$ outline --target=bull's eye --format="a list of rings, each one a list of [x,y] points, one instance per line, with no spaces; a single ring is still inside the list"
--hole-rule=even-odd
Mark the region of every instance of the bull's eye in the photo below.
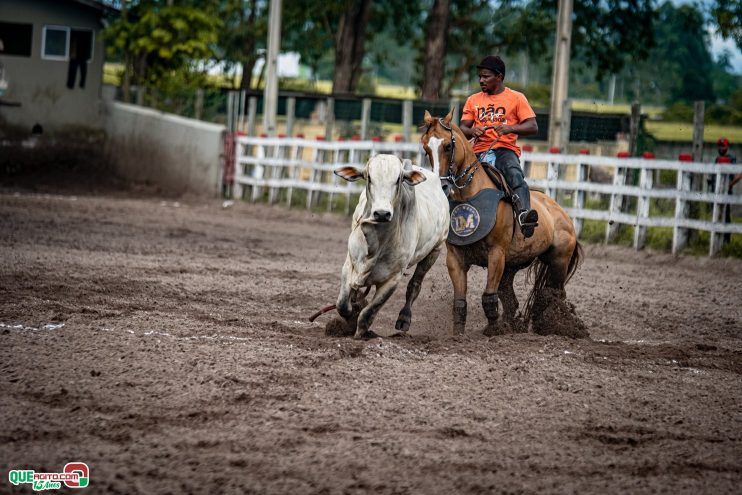
[[[444,147],[444,149],[446,152],[450,152],[452,148],[452,144],[451,143],[447,143]]]

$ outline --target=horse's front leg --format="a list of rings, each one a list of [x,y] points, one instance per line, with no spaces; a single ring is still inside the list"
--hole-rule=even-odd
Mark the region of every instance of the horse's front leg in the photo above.
[[[397,286],[403,274],[399,273],[393,276],[383,283],[377,286],[373,298],[363,309],[358,317],[357,328],[354,337],[356,339],[364,338],[366,335],[376,315],[381,307],[393,293]]]
[[[497,290],[503,275],[505,267],[505,253],[498,247],[493,247],[488,254],[488,270],[486,287],[482,297],[482,305],[488,324],[484,331],[485,335],[490,336],[504,333],[507,329],[498,327],[498,299]]]
[[[440,252],[440,246],[435,248],[422,260],[418,262],[414,273],[408,285],[406,293],[406,301],[404,306],[400,312],[395,327],[398,330],[405,332],[409,330],[411,323],[411,319],[412,315],[411,310],[412,305],[418,296],[421,289],[422,282],[426,274],[436,261]]]
[[[454,290],[453,315],[453,330],[454,334],[464,334],[467,312],[466,292],[467,294],[467,274],[468,268],[464,263],[462,257],[455,247],[449,246],[447,256],[447,266]]]

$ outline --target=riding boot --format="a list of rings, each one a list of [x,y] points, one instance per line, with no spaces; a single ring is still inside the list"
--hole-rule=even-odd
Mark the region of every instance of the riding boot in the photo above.
[[[467,314],[467,303],[465,299],[455,299],[453,309],[453,328],[454,334],[463,334],[465,330],[465,326]]]
[[[512,197],[513,206],[517,214],[517,220],[524,238],[529,238],[534,234],[534,230],[538,223],[538,215],[537,211],[530,208],[530,195],[528,187],[524,181],[520,186],[514,189]]]

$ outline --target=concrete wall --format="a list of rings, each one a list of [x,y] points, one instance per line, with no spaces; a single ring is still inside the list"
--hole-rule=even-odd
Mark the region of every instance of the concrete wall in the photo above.
[[[105,129],[107,136],[106,153],[118,174],[127,179],[157,184],[164,191],[177,194],[190,193],[207,196],[215,196],[221,193],[221,179],[224,126],[203,122],[132,105],[115,102],[106,102]]]
[[[33,125],[39,123],[45,131],[54,132],[70,126],[99,127],[100,119],[100,97],[104,51],[102,36],[100,32],[102,14],[99,10],[68,0],[1,0],[0,5],[0,21],[17,23],[33,24],[31,57],[5,55],[0,52],[0,60],[4,65],[9,87],[3,99],[9,102],[20,103],[20,106],[0,106],[0,124],[17,126],[30,132]],[[70,90],[66,85],[70,60],[50,60],[41,58],[43,29],[45,25],[62,26],[73,28],[92,29],[94,38],[92,58],[88,65],[85,88],[79,88],[79,72],[77,85]]]

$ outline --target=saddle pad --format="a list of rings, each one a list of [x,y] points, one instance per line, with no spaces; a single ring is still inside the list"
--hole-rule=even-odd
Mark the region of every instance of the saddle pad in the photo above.
[[[502,191],[491,189],[484,189],[465,202],[449,200],[449,206],[451,217],[447,241],[453,245],[462,246],[472,244],[482,239],[489,233],[496,223],[496,214],[498,205],[505,195]]]

